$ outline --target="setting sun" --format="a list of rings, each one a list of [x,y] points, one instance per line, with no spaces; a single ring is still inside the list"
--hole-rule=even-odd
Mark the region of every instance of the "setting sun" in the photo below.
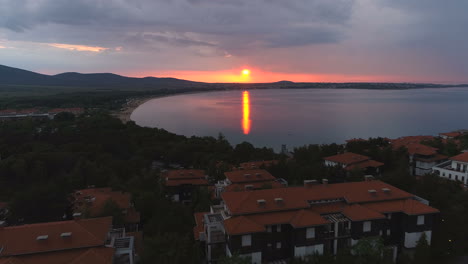
[[[243,71],[242,69],[242,73],[245,77],[246,76],[250,75],[250,70],[246,69],[244,69]]]

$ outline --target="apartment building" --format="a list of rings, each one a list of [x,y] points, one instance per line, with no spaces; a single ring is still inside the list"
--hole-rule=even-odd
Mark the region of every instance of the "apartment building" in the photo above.
[[[222,201],[220,205],[212,206],[210,212],[196,214],[195,238],[204,243],[208,262],[213,263],[222,256],[237,254],[251,258],[252,263],[282,261],[313,254],[337,254],[342,250],[356,244],[362,238],[379,236],[384,238],[386,246],[393,250],[394,258],[400,250],[414,248],[424,232],[430,244],[433,226],[439,211],[425,204],[420,198],[380,181],[369,180],[362,182],[328,184],[326,180],[322,185],[308,182],[303,186],[274,189],[222,193]]]
[[[171,170],[163,172],[162,176],[167,190],[173,201],[179,201],[185,203],[191,203],[193,193],[197,188],[210,185],[208,181],[208,177],[204,170],[188,169],[179,169],[177,170]]]
[[[350,152],[344,152],[346,153],[338,154],[333,156],[325,157],[324,160],[325,166],[332,167],[338,166],[349,172],[356,169],[362,170],[366,174],[372,175],[376,175],[380,174],[380,168],[385,164],[374,160],[373,161],[370,157]]]
[[[450,158],[446,161],[436,165],[432,169],[433,172],[441,177],[451,180],[460,182],[467,186],[468,182],[468,152],[464,152],[460,154]]]

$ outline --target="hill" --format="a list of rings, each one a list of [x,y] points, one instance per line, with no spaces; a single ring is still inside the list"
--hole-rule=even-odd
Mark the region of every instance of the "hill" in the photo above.
[[[111,88],[122,88],[143,89],[160,88],[164,85],[164,88],[198,87],[204,84],[203,83],[184,80],[173,78],[161,78],[151,77],[139,78],[127,77],[110,73],[98,73],[86,74],[71,72],[54,75],[46,75],[11,67],[0,65],[0,85],[23,85],[46,86],[84,87]]]

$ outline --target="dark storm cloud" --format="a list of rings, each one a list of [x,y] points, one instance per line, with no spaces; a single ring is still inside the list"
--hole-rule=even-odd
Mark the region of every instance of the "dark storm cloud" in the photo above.
[[[157,1],[143,0],[126,1],[122,0],[15,0],[0,0],[0,27],[23,33],[22,40],[27,40],[28,35],[45,39],[52,37],[58,41],[71,44],[78,39],[85,39],[87,34],[94,37],[95,44],[123,41],[126,35],[150,33],[172,32],[176,34],[183,34],[189,32],[207,36],[219,45],[220,49],[233,48],[229,45],[232,39],[242,39],[245,44],[262,43],[269,47],[281,47],[340,41],[343,31],[338,27],[346,25],[351,15],[352,0],[300,0],[292,1],[270,0],[223,0],[219,1],[203,0],[161,0]],[[207,45],[202,41],[157,35],[152,37],[154,41],[165,42],[172,45]],[[53,25],[65,25],[62,31],[47,32],[47,28]],[[95,31],[103,32],[102,38],[96,38]],[[296,26],[302,24],[314,24],[313,27]],[[39,36],[34,35],[34,30],[41,29]],[[19,36],[6,33],[12,38]],[[67,31],[76,32],[75,36]]]

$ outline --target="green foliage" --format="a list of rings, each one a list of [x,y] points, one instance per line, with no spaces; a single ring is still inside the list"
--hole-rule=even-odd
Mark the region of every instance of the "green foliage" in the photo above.
[[[418,241],[415,250],[414,259],[413,263],[416,264],[428,264],[432,263],[432,261],[431,250],[426,237],[425,233],[423,233],[421,237]]]
[[[96,216],[97,217],[113,216],[113,225],[118,226],[122,226],[124,223],[124,216],[122,210],[117,204],[116,202],[110,199],[106,200],[102,207],[100,211]]]
[[[229,257],[225,257],[221,259],[220,259],[219,263],[222,264],[249,264],[251,263],[251,259],[248,257],[241,257],[240,255],[234,254],[233,256]]]

